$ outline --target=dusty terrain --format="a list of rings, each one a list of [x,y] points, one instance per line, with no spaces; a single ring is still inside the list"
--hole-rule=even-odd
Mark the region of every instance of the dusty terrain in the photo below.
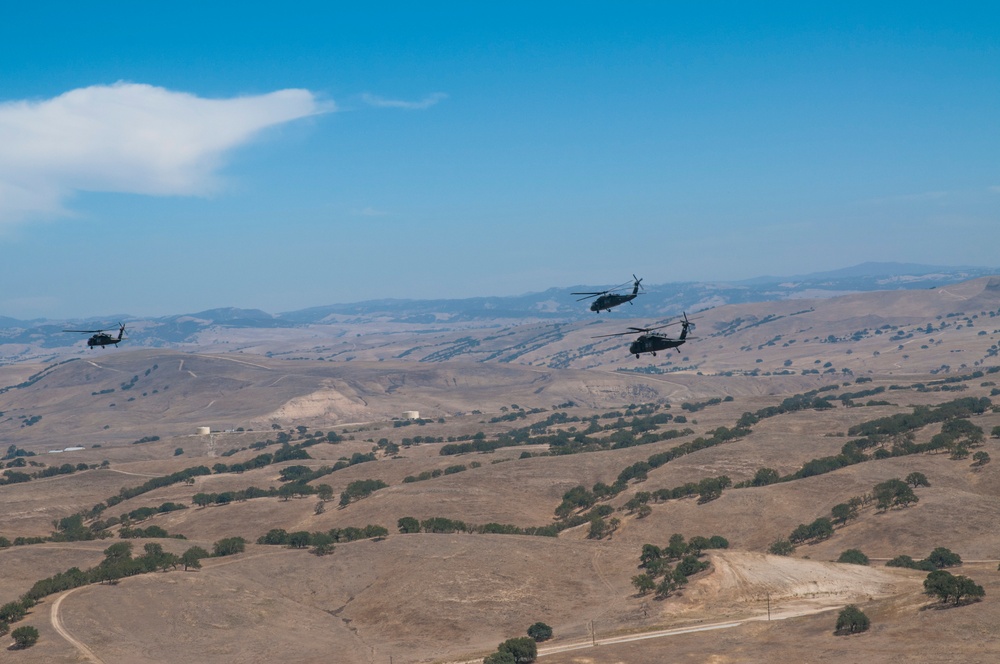
[[[51,536],[55,523],[148,480],[195,466],[240,463],[276,448],[279,434],[295,445],[317,436],[305,459],[201,476],[143,493],[106,509],[103,519],[171,501],[189,506],[134,525],[157,525],[188,539],[132,540],[137,552],[150,540],[175,553],[237,535],[250,542],[242,555],[206,559],[201,570],[158,572],[45,597],[21,623],[39,628],[39,644],[4,656],[20,662],[196,662],[265,661],[420,662],[473,660],[540,620],[554,627],[555,639],[541,646],[545,662],[751,662],[775,658],[790,661],[997,661],[1000,647],[993,627],[999,619],[1000,466],[933,453],[866,461],[821,475],[759,487],[726,489],[719,498],[700,505],[696,497],[654,503],[644,519],[622,508],[635,494],[725,475],[738,484],[764,466],[788,475],[812,459],[839,454],[852,425],[968,396],[992,398],[1000,373],[994,373],[1000,294],[988,279],[942,289],[727,307],[705,313],[685,353],[637,361],[609,342],[607,352],[580,355],[566,368],[553,368],[545,361],[597,332],[584,326],[512,362],[474,362],[468,357],[437,362],[405,349],[446,343],[392,333],[368,340],[350,362],[124,348],[95,354],[51,367],[0,367],[0,400],[0,452],[12,445],[38,454],[24,458],[40,465],[4,469],[29,472],[66,463],[87,469],[0,487],[0,537]],[[829,395],[883,388],[882,392],[825,410],[801,410],[759,420],[744,437],[678,457],[606,502],[620,523],[611,537],[589,540],[587,523],[550,537],[461,533],[399,534],[398,519],[443,517],[479,525],[547,526],[567,489],[612,483],[625,467],[735,424],[744,413],[778,405],[789,396],[830,386]],[[691,429],[694,433],[645,445],[550,456],[544,443],[442,457],[441,446],[482,433],[486,440],[565,411],[570,420],[546,428],[576,434],[596,415],[601,425],[614,423],[629,404],[656,404],[675,420],[657,425],[659,431]],[[645,542],[664,546],[673,534],[726,537],[730,549],[707,552],[710,568],[666,600],[638,595],[631,583]],[[57,571],[95,566],[118,537],[114,527],[110,539],[21,545],[1,548],[0,606]],[[767,555],[770,544],[882,481],[924,472],[932,486],[916,488],[917,504],[881,512],[870,506],[824,541],[800,545],[790,558]],[[970,576],[987,590],[982,602],[941,610],[921,590],[924,573],[883,567],[885,560],[904,553],[920,559],[941,545],[959,553],[966,563],[952,572]],[[204,507],[192,504],[193,495],[282,486],[281,469],[298,464],[314,470],[374,450],[377,459],[340,469],[310,483],[330,485],[335,497],[318,511],[316,495],[286,499],[273,496]],[[389,537],[338,544],[331,555],[254,542],[272,528],[313,531],[381,524]],[[837,608],[858,603],[873,621],[869,633],[847,637],[832,634]],[[1000,415],[989,410],[968,420],[986,434],[980,450],[998,458]],[[343,508],[336,499],[352,481],[378,479],[389,485]],[[861,548],[873,561],[866,567],[832,562],[847,548]],[[611,643],[661,630],[719,625],[726,628]],[[915,433],[923,443],[942,429],[937,423]],[[404,410],[420,410],[421,424],[398,420]],[[391,454],[377,444],[383,438],[401,447]],[[433,470],[443,474],[421,481],[403,481]],[[212,436],[196,435],[198,426],[212,426]],[[652,374],[617,370],[651,366]]]

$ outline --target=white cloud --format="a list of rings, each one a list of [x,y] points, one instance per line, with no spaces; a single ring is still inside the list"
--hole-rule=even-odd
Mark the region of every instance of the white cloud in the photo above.
[[[425,97],[419,101],[409,101],[388,99],[368,93],[364,93],[360,96],[364,102],[372,106],[380,108],[398,108],[410,110],[420,110],[428,108],[447,98],[446,93],[434,93]]]
[[[45,101],[19,101],[0,103],[0,224],[67,212],[62,203],[76,191],[115,192],[155,195],[205,195],[217,185],[215,174],[223,162],[225,152],[245,143],[264,128],[334,109],[332,104],[321,104],[309,90],[287,89],[262,95],[214,100],[143,84],[121,83],[75,89]]]

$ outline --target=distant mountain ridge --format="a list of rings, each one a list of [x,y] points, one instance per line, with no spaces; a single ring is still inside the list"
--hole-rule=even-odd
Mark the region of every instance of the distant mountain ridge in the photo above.
[[[892,278],[896,277],[933,278],[945,275],[966,275],[963,280],[996,273],[996,269],[970,266],[936,266],[912,263],[878,262],[866,262],[857,265],[830,271],[783,277],[767,276],[759,277],[735,283],[774,283],[798,280],[814,281],[859,279],[864,280]]]
[[[425,300],[385,299],[314,307],[275,315],[258,309],[222,308],[155,318],[138,318],[122,315],[93,319],[58,321],[43,320],[21,321],[0,315],[0,344],[23,344],[43,348],[58,348],[78,343],[80,336],[61,333],[67,327],[90,329],[125,320],[131,331],[142,335],[142,345],[156,347],[197,344],[199,335],[212,328],[243,329],[286,329],[312,325],[386,323],[449,328],[489,323],[522,321],[575,322],[609,314],[594,314],[572,292],[598,290],[608,286],[591,284],[557,288],[516,296],[489,296],[458,299],[431,299]],[[620,307],[611,314],[655,320],[723,305],[811,298],[823,298],[874,291],[934,288],[1000,273],[1000,268],[952,267],[896,263],[865,263],[838,270],[791,277],[763,277],[735,282],[679,282],[647,286],[642,295],[633,302]]]

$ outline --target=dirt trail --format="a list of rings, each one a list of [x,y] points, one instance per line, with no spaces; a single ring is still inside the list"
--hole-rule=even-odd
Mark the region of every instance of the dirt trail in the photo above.
[[[98,664],[105,664],[100,658],[83,643],[71,635],[66,629],[61,620],[59,612],[63,600],[81,588],[74,588],[60,595],[53,603],[50,612],[50,619],[53,627],[57,633],[73,646],[91,662]]]

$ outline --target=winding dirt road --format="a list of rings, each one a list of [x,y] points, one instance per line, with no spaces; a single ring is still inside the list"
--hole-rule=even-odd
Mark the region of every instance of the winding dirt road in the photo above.
[[[50,612],[50,618],[52,625],[56,632],[72,645],[91,662],[95,664],[105,664],[100,658],[83,643],[75,638],[67,631],[60,618],[59,611],[62,603],[68,596],[86,586],[83,586],[67,591],[58,597],[53,603]]]

